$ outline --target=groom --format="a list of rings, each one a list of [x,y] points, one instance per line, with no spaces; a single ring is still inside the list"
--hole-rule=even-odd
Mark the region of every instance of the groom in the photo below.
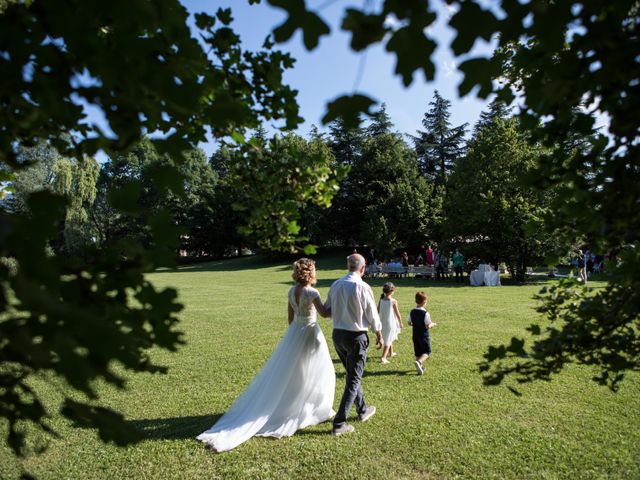
[[[367,331],[369,325],[375,332],[378,343],[382,343],[381,324],[372,290],[362,279],[366,268],[365,259],[360,255],[355,253],[347,257],[348,274],[333,283],[328,294],[325,307],[330,308],[334,326],[333,341],[339,357],[346,371],[346,384],[339,408],[333,421],[333,435],[337,436],[354,431],[354,427],[346,423],[348,413],[354,401],[359,421],[365,421],[376,413],[376,406],[366,406],[361,382],[364,370],[369,342]]]

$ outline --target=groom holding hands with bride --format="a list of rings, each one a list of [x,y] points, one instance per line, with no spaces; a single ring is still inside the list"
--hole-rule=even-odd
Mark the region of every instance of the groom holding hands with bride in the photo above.
[[[382,344],[381,323],[371,287],[362,280],[366,267],[365,260],[360,254],[353,254],[347,257],[348,274],[337,280],[332,284],[324,306],[330,311],[333,322],[333,340],[336,351],[346,371],[345,387],[339,408],[334,418],[332,434],[337,436],[354,431],[354,427],[346,423],[347,415],[354,402],[359,421],[365,421],[375,414],[376,406],[366,406],[362,385],[362,381],[369,343],[367,332],[369,325],[376,334],[376,342]]]

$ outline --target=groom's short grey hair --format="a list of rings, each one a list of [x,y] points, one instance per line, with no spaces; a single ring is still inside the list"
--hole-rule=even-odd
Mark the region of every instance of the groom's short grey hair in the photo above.
[[[365,260],[363,256],[359,254],[352,254],[347,257],[347,262],[348,270],[351,272],[359,271],[365,264]]]

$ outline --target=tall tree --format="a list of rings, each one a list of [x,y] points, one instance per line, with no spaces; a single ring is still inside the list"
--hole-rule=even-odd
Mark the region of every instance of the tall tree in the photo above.
[[[533,169],[543,152],[539,147],[531,146],[519,128],[516,120],[495,116],[492,120],[476,130],[476,134],[469,143],[467,155],[462,160],[451,177],[445,208],[447,214],[444,229],[447,238],[464,248],[465,255],[487,261],[505,262],[515,279],[524,280],[527,267],[541,261],[548,252],[552,236],[542,229],[542,218],[549,206],[551,194],[521,184],[520,177]]]
[[[179,248],[195,254],[200,251],[201,241],[196,232],[212,213],[213,207],[209,199],[215,191],[216,177],[203,151],[196,149],[184,152],[179,163],[167,154],[160,154],[149,139],[144,139],[125,155],[117,155],[104,164],[100,180],[101,185],[100,194],[107,196],[99,201],[97,205],[108,207],[95,213],[96,222],[101,224],[102,242],[112,243],[124,240],[134,240],[144,247],[148,247],[153,241],[152,234],[149,225],[149,213],[161,209],[169,215],[173,224],[182,226],[184,230]],[[108,197],[114,191],[124,189],[134,181],[140,185],[138,207],[142,210],[135,214],[116,211],[108,205]]]
[[[329,132],[330,136],[329,145],[337,162],[342,165],[349,166],[353,165],[359,158],[361,146],[365,136],[365,132],[359,126],[355,127],[347,125],[343,118],[339,118],[329,124]]]
[[[291,251],[303,251],[307,254],[315,252],[315,246],[306,243],[309,235],[304,235],[300,222],[302,212],[307,205],[312,204],[325,208],[329,207],[340,182],[349,168],[336,164],[330,151],[323,142],[310,142],[299,136],[291,133],[281,137],[275,136],[265,145],[258,139],[253,139],[234,152],[235,158],[230,174],[230,183],[238,193],[240,200],[233,208],[243,212],[245,219],[240,228],[241,232],[256,239],[258,246],[270,250],[278,249],[278,244],[272,241],[288,235],[301,241],[299,244],[290,244]],[[284,210],[285,216],[273,211],[274,202]]]
[[[424,115],[422,122],[425,131],[417,130],[417,136],[412,136],[420,168],[425,177],[437,183],[446,187],[448,178],[454,167],[455,163],[464,153],[465,136],[467,123],[452,128],[450,121],[450,112],[451,102],[443,98],[436,89],[434,98],[429,104],[430,108]]]
[[[349,174],[349,180],[353,187],[349,207],[358,217],[355,221],[358,229],[358,240],[371,244],[381,253],[393,254],[396,246],[410,247],[417,250],[429,234],[433,224],[433,220],[441,210],[438,199],[432,195],[433,185],[426,182],[419,173],[414,153],[398,134],[387,133],[367,138],[363,145],[361,157]],[[384,244],[394,236],[396,244]]]
[[[393,128],[393,123],[391,119],[386,110],[386,104],[383,102],[380,106],[380,108],[371,115],[371,122],[365,131],[368,136],[376,136],[391,133],[391,129]]]
[[[239,229],[245,223],[242,213],[234,209],[232,205],[241,203],[240,195],[232,183],[231,170],[234,160],[234,152],[232,147],[222,144],[211,156],[209,163],[216,177],[215,189],[207,194],[205,211],[197,231],[193,233],[197,240],[202,243],[202,250],[213,256],[228,256],[236,253],[240,255],[244,247],[252,248],[256,246],[256,241],[240,234]]]
[[[28,199],[31,194],[42,191],[49,192],[66,197],[67,201],[64,218],[60,224],[60,238],[52,239],[51,245],[57,252],[67,254],[82,254],[83,249],[93,242],[95,233],[92,229],[88,214],[94,203],[97,190],[96,185],[99,172],[99,165],[93,158],[86,158],[80,161],[73,158],[64,158],[52,146],[41,143],[32,148],[20,148],[17,158],[21,162],[29,166],[17,172],[11,183],[13,194],[8,203],[9,207],[15,212],[29,214]]]
[[[351,180],[351,175],[347,175],[340,183],[338,191],[332,205],[330,214],[334,220],[331,226],[331,235],[337,242],[348,245],[358,242],[359,233],[357,212],[350,207],[357,188]],[[341,117],[329,124],[329,137],[328,144],[338,166],[353,169],[360,159],[362,147],[365,137],[364,131],[359,127],[349,127]]]
[[[474,126],[474,136],[478,133],[480,129],[488,126],[499,119],[506,120],[511,114],[512,108],[507,105],[500,99],[494,98],[489,105],[487,110],[483,110],[480,115],[479,119]]]

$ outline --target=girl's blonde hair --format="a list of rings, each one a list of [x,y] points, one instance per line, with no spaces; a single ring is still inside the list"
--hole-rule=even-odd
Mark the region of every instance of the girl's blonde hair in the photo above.
[[[302,284],[302,285],[315,284],[316,277],[315,274],[315,262],[308,258],[302,258],[293,263],[294,270],[292,276],[292,277],[296,282]]]

